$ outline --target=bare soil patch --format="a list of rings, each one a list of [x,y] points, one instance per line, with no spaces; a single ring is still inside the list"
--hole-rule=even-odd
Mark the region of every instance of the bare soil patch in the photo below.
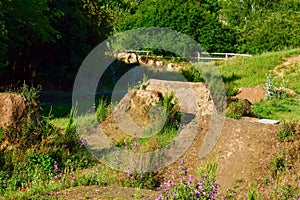
[[[131,200],[136,199],[145,199],[147,198],[154,199],[155,196],[158,196],[158,192],[156,191],[142,189],[138,191],[137,190],[133,188],[117,187],[112,187],[90,186],[79,186],[77,187],[69,188],[65,190],[60,191],[56,191],[50,194],[51,196],[55,196],[59,199],[70,199],[83,200],[87,199],[98,200],[122,199],[127,199]]]
[[[245,99],[249,101],[252,104],[256,103],[265,98],[265,92],[263,88],[256,87],[254,88],[240,88],[238,89],[238,93],[235,97],[239,99],[245,100]]]

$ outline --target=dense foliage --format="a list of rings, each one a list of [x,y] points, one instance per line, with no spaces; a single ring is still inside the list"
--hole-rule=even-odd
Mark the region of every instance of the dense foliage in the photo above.
[[[269,51],[299,47],[300,39],[300,2],[296,0],[279,0],[267,2],[259,0],[230,1],[226,0],[215,1],[211,0],[194,0],[73,0],[60,1],[56,0],[2,0],[0,4],[0,70],[1,86],[11,84],[22,84],[24,80],[34,85],[42,84],[44,88],[52,87],[57,88],[70,88],[79,66],[89,51],[102,41],[113,34],[121,31],[143,27],[166,27],[186,34],[198,42],[209,52],[240,52],[254,54]]]
[[[253,54],[268,51],[281,50],[285,48],[292,48],[300,46],[299,34],[300,32],[299,20],[300,2],[297,0],[285,0],[267,1],[269,2],[258,0],[243,0],[245,1],[235,0],[231,1],[223,0],[222,10],[221,15],[230,28],[236,30],[239,35],[237,44],[239,51]]]
[[[197,41],[209,52],[216,51],[222,52],[227,51],[231,52],[236,50],[233,45],[235,42],[235,33],[232,31],[219,20],[218,12],[220,8],[218,4],[214,1],[201,1],[201,2],[194,0],[167,0],[169,1],[161,0],[147,0],[138,9],[136,13],[128,18],[123,25],[123,30],[125,30],[143,27],[163,27],[172,29],[188,35],[192,38]]]
[[[0,2],[0,64],[0,68],[4,75],[2,79],[7,81],[7,83],[23,83],[23,79],[32,84],[36,82],[43,84],[44,87],[50,84],[55,87],[72,83],[74,77],[82,61],[89,51],[93,48],[100,42],[110,35],[113,29],[113,12],[107,5],[109,1],[97,1],[83,0],[77,1],[73,0],[61,1],[55,0],[51,1],[47,0],[28,0],[24,1],[16,0],[13,1],[5,0]]]

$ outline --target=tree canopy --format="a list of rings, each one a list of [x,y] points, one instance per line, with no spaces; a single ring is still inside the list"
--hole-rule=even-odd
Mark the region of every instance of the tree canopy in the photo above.
[[[214,51],[234,51],[235,35],[228,27],[219,20],[218,12],[220,8],[216,1],[201,1],[201,2],[194,0],[148,0],[141,4],[136,13],[128,17],[122,25],[122,30],[126,30],[144,27],[160,27],[169,28],[180,32],[186,34],[201,44],[206,50],[211,52]]]
[[[251,53],[254,54],[266,51],[272,51],[287,48],[294,48],[300,46],[300,42],[299,38],[300,32],[299,19],[300,1],[296,0],[276,0],[272,1],[252,0],[242,0],[244,1],[236,0],[229,1],[227,0],[222,0],[222,10],[221,12],[224,19],[230,28],[236,30],[239,35],[237,44],[239,52]]]
[[[21,83],[25,80],[33,84],[39,83],[47,87],[65,85],[71,85],[81,63],[90,50],[102,41],[112,35],[121,31],[145,27],[165,27],[185,34],[197,41],[209,52],[238,52],[255,54],[263,52],[299,47],[300,43],[300,0],[276,0],[272,1],[254,0],[143,0],[64,0],[1,0],[0,5],[0,73],[1,85]]]

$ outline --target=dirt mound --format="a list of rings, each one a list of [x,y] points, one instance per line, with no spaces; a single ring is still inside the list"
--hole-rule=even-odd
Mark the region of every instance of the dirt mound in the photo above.
[[[201,123],[201,128],[198,132],[193,143],[185,154],[176,162],[165,168],[160,171],[160,176],[166,181],[172,178],[180,164],[180,159],[184,159],[184,162],[188,169],[188,172],[196,177],[198,176],[198,167],[210,160],[217,160],[218,165],[217,176],[217,182],[221,187],[221,192],[224,193],[228,189],[236,187],[238,195],[247,194],[247,188],[249,183],[255,180],[259,182],[263,182],[263,178],[268,174],[268,165],[270,164],[272,157],[277,151],[277,146],[276,133],[278,130],[278,125],[267,125],[249,122],[240,120],[226,119],[223,129],[213,151],[206,158],[199,158],[200,149],[208,130],[211,118],[207,116],[202,119]],[[246,195],[241,198],[246,200]]]
[[[207,134],[211,120],[211,116],[204,116],[199,123],[200,125],[195,138],[192,144],[188,149],[178,160],[166,167],[159,170],[157,176],[163,181],[172,180],[178,170],[178,166],[182,165],[179,160],[184,159],[184,165],[188,168],[188,173],[192,175],[196,178],[200,178],[198,172],[199,166],[203,166],[208,161],[212,161],[216,160],[218,165],[216,181],[220,186],[221,194],[225,194],[228,189],[235,189],[237,199],[247,199],[247,191],[249,183],[254,182],[263,183],[264,179],[268,174],[268,169],[272,159],[278,152],[278,143],[276,138],[276,134],[278,130],[278,125],[268,125],[239,120],[226,119],[223,128],[213,151],[207,156],[203,158],[199,157],[200,150],[203,143],[204,139]],[[62,191],[54,192],[51,196],[63,197],[67,199],[83,199],[87,196],[91,198],[98,197],[95,199],[107,199],[104,197],[115,198],[119,198],[132,199],[134,194],[134,189],[108,187],[90,186],[88,187],[82,187],[72,188]],[[116,137],[123,137],[122,132],[115,124],[112,119],[108,119],[101,127],[108,133],[112,134]],[[140,193],[145,197],[152,195],[159,196],[155,191],[141,190]],[[218,121],[213,122],[218,124]],[[99,138],[94,139],[99,141]]]
[[[161,100],[163,95],[173,92],[178,101],[181,112],[197,117],[208,115],[213,112],[213,103],[209,91],[204,83],[195,83],[172,81],[157,80],[151,79],[142,85],[139,90],[133,90],[126,94],[125,96],[118,104],[111,115],[104,121],[100,125],[105,134],[116,143],[120,142],[126,137],[126,133],[138,132],[142,132],[150,124],[149,109],[160,100]],[[158,110],[153,110],[151,111],[157,114]]]
[[[240,88],[238,89],[238,93],[235,97],[239,99],[245,100],[245,99],[249,101],[252,105],[253,104],[262,100],[265,98],[265,91],[261,88]]]
[[[119,119],[122,118],[122,120],[126,118],[130,120],[125,122],[127,126],[131,122],[129,121],[133,121],[139,126],[144,126],[150,123],[150,118],[148,114],[149,109],[153,106],[157,104],[162,98],[162,93],[155,91],[136,90],[132,90],[121,100],[114,110],[113,115],[119,118]],[[132,128],[136,128],[138,127],[134,127]]]
[[[22,120],[26,115],[26,104],[25,100],[21,95],[6,93],[0,93],[0,128],[10,127],[17,128],[20,126]]]
[[[213,101],[211,97],[210,92],[206,85],[203,83],[181,82],[177,81],[170,81],[150,79],[150,80],[143,84],[140,88],[149,91],[155,91],[159,92],[163,94],[174,92],[175,95],[179,102],[180,107],[182,112],[191,113],[201,116],[210,115],[213,111]]]

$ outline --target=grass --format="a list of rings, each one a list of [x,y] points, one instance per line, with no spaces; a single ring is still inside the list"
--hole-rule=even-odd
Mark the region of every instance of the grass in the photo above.
[[[176,127],[165,127],[165,128],[153,137],[145,138],[136,138],[128,137],[123,141],[116,146],[118,146],[125,149],[131,149],[134,143],[134,145],[136,149],[141,152],[151,152],[155,150],[160,149],[167,146],[174,138],[178,135],[179,131]]]
[[[53,118],[60,118],[67,117],[69,114],[72,108],[72,106],[71,104],[61,103],[55,103],[53,104],[42,104],[42,109],[43,107],[41,114],[45,116],[51,114]]]
[[[267,75],[274,77],[276,77],[274,70],[277,65],[277,69],[284,69],[284,83],[288,83],[289,88],[293,90],[298,94],[300,94],[300,65],[296,63],[288,67],[279,65],[285,61],[286,58],[300,54],[300,49],[294,49],[292,50],[288,50],[276,52],[268,52],[248,58],[241,57],[222,62],[217,63],[225,84],[230,84],[232,88],[255,87],[259,86],[264,88],[266,87]],[[288,95],[282,97],[261,101],[252,106],[252,110],[255,115],[260,118],[266,118],[284,121],[296,121],[300,120],[300,99],[295,95]],[[275,88],[278,88],[282,82],[281,78],[276,78],[274,84]]]
[[[240,88],[241,87],[247,87],[264,86],[266,79],[266,74],[270,73],[274,69],[276,65],[278,65],[283,62],[285,58],[300,54],[300,49],[289,50],[276,52],[270,52],[264,53],[260,55],[256,55],[252,57],[242,57],[229,60],[223,63],[219,64],[219,70],[225,82],[230,82],[234,83],[236,87]],[[300,85],[296,83],[296,79],[292,82],[293,87],[300,88]]]
[[[81,169],[77,169],[74,171],[70,171],[66,170],[62,172],[60,177],[53,175],[52,179],[45,181],[41,181],[37,179],[33,183],[26,187],[20,189],[8,191],[2,195],[4,199],[44,199],[42,198],[48,199],[52,197],[49,194],[53,191],[63,190],[69,188],[69,187],[80,186],[96,185],[105,186],[109,185],[112,186],[117,186],[121,185],[125,180],[125,176],[121,173],[117,171],[112,170],[108,167],[101,164],[96,167],[92,170],[87,171]]]
[[[300,119],[300,109],[299,111],[300,104],[300,100],[297,98],[293,98],[288,98],[280,99],[276,99],[261,101],[253,105],[252,107],[252,111],[260,118],[265,118],[283,121],[299,121]]]
[[[42,108],[41,115],[45,116],[46,117],[50,116],[49,121],[50,123],[56,127],[61,129],[65,129],[69,119],[69,116],[68,116],[72,108],[72,106],[71,104],[67,104],[61,103],[55,102],[57,103],[49,104],[42,104]]]

